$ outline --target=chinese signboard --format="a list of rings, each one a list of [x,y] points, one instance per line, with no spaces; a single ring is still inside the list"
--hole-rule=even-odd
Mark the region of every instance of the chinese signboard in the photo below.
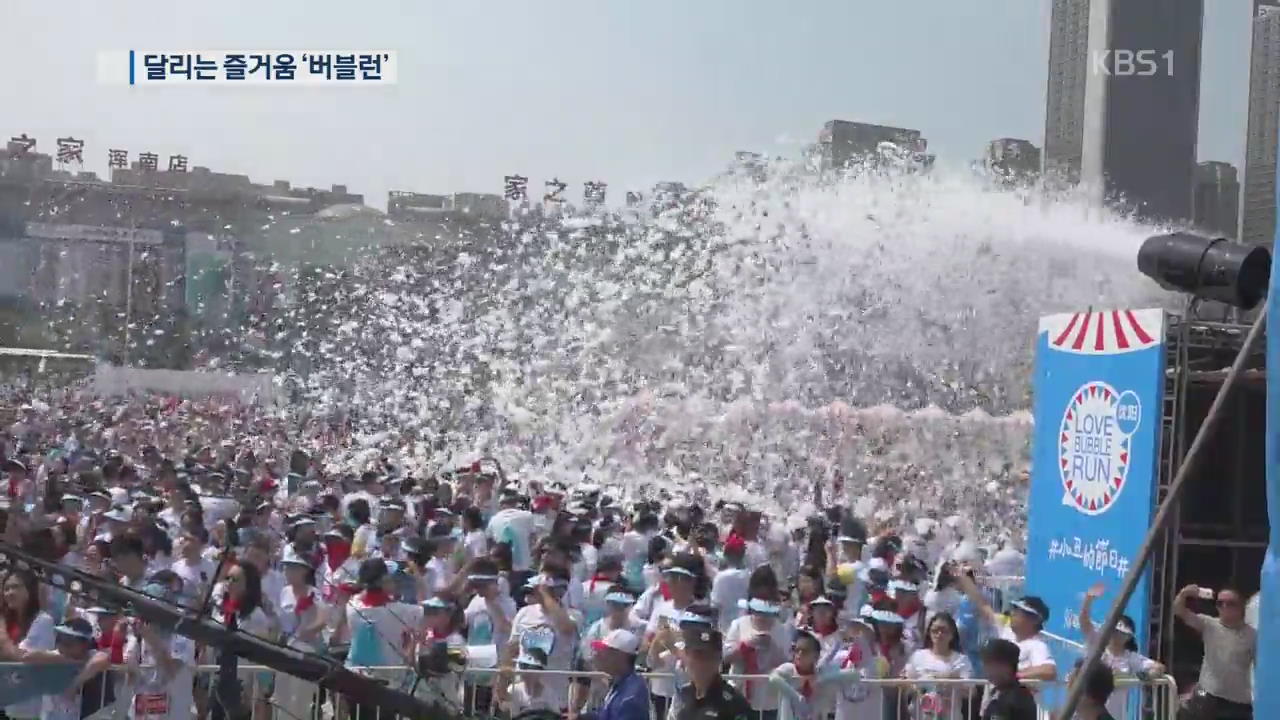
[[[158,230],[69,224],[58,224],[30,222],[26,224],[26,235],[32,238],[75,241],[132,243],[150,245],[159,245],[163,243],[164,237],[162,232]]]
[[[1153,515],[1164,373],[1164,314],[1159,308],[1064,314],[1041,318],[1037,340],[1034,385],[1035,430],[1029,516],[1027,593],[1042,597],[1052,610],[1047,632],[1082,643],[1078,614],[1085,589],[1101,582],[1107,591],[1095,605],[1095,612],[1105,612],[1136,557]],[[1146,647],[1150,582],[1149,572],[1138,586],[1125,612],[1135,620],[1139,647]]]

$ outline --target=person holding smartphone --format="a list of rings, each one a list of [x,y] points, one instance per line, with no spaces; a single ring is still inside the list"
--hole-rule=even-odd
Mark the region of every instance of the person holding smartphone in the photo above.
[[[1245,622],[1244,596],[1234,588],[1219,589],[1215,597],[1212,589],[1188,585],[1176,595],[1173,608],[1176,616],[1202,637],[1204,653],[1196,692],[1183,708],[1192,720],[1213,718],[1219,720],[1252,720],[1250,672],[1256,656],[1256,631]],[[1218,617],[1193,612],[1187,606],[1188,599],[1194,598],[1215,599]]]

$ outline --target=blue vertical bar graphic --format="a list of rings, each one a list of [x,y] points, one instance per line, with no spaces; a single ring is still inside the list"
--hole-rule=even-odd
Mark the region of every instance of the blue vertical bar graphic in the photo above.
[[[135,85],[135,50],[129,50],[129,85]]]
[[[1260,581],[1260,602],[1254,689],[1255,693],[1254,718],[1280,718],[1280,647],[1280,279],[1273,262],[1267,308],[1266,342],[1267,346],[1266,486],[1269,521],[1269,544],[1264,560]]]

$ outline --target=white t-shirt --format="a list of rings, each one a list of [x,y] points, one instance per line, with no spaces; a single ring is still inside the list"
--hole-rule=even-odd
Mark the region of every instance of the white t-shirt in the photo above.
[[[794,629],[789,623],[775,621],[769,632],[770,643],[766,649],[756,649],[754,667],[748,667],[744,658],[740,656],[733,664],[733,674],[768,674],[788,660],[791,650],[791,640]],[[739,680],[733,683],[746,695],[753,710],[776,710],[779,706],[779,695],[768,687],[768,683],[754,681],[747,683]],[[750,640],[759,634],[752,624],[751,615],[738,617],[724,634],[725,654],[738,649],[741,644]]]
[[[858,683],[842,685],[837,695],[835,705],[836,720],[883,720],[883,691],[881,687]],[[887,677],[890,669],[888,662],[876,653],[874,649],[865,639],[860,638],[837,654],[833,661],[834,666],[842,669],[852,667],[858,669],[862,678],[875,679]]]
[[[346,608],[351,643],[346,662],[347,667],[376,667],[411,666],[418,633],[423,625],[423,611],[421,606],[391,601],[383,605],[370,604],[363,593],[351,599]]]
[[[466,534],[463,543],[463,547],[465,558],[469,560],[479,557],[487,556],[488,550],[488,542],[483,530],[474,530]]]
[[[647,619],[645,638],[651,641],[664,621],[673,629],[678,631],[680,618],[684,611],[683,607],[677,608],[673,600],[664,598],[659,594]],[[651,679],[650,686],[651,692],[656,695],[669,698],[675,695],[676,689],[673,681],[666,677],[656,677]],[[670,657],[665,661],[659,660],[653,663],[651,670],[655,672],[669,674],[675,672],[675,657]]]
[[[628,530],[622,537],[621,548],[624,565],[623,574],[629,585],[635,586],[643,582],[643,569],[647,559],[648,546],[651,535]]]
[[[531,535],[534,529],[535,516],[531,512],[513,508],[506,508],[494,514],[487,526],[487,534],[494,543],[506,542],[511,545],[513,562],[512,569],[517,572],[531,570]]]
[[[183,588],[184,594],[188,600],[198,602],[203,598],[204,590],[215,579],[216,563],[202,558],[193,563],[181,557],[171,563],[170,569],[183,580]]]
[[[558,712],[564,709],[567,699],[560,691],[557,683],[550,683],[547,676],[541,676],[540,690],[536,694],[532,692],[524,680],[517,680],[512,686],[509,696],[510,714],[514,716],[527,711],[536,710],[549,710]]]
[[[134,692],[129,717],[133,720],[184,720],[192,716],[195,655],[195,643],[191,639],[175,634],[169,637],[169,654],[179,665],[171,676],[164,677],[150,646],[135,633],[130,633],[124,649],[125,663],[140,668],[140,681],[132,688]]]
[[[19,644],[19,649],[35,651],[50,651],[54,649],[55,643],[54,622],[52,617],[44,612],[40,612],[34,619],[28,631]],[[36,697],[26,701],[5,707],[5,712],[12,718],[31,718],[40,717],[43,703],[41,697]]]
[[[1154,669],[1156,662],[1134,651],[1126,650],[1119,654],[1113,654],[1108,647],[1104,652],[1100,661],[1112,670],[1116,680],[1131,678],[1144,677]],[[1106,703],[1107,711],[1116,718],[1128,718],[1129,696],[1135,697],[1134,702],[1141,702],[1141,690],[1136,688],[1121,688],[1117,687]]]
[[[464,610],[464,617],[468,628],[467,644],[471,646],[486,645],[504,645],[508,640],[509,634],[499,634],[492,620],[490,608],[483,598],[477,595],[470,602]],[[500,595],[496,602],[509,626],[517,612],[514,600],[506,595]]]
[[[904,676],[911,679],[927,679],[946,678],[967,679],[972,677],[973,669],[967,657],[962,652],[954,652],[947,658],[941,657],[930,649],[923,648],[913,652],[909,658],[904,669]]]
[[[564,633],[557,630],[540,605],[536,603],[519,608],[512,621],[511,639],[519,643],[520,648],[533,647],[547,651],[547,663],[545,669],[565,671],[572,669],[572,663],[576,648],[578,636],[582,629],[581,615],[575,610],[566,609],[578,628],[572,633]],[[555,697],[561,698],[561,702],[568,698],[568,676],[542,676],[543,685],[549,687]]]
[[[318,590],[308,586],[300,599],[291,586],[286,586],[281,590],[277,605],[278,620],[282,637],[291,647],[315,650],[320,642],[320,637],[305,641],[298,639],[296,635],[300,628],[314,623],[318,613],[327,612],[329,606],[324,603]],[[310,595],[309,606],[300,613],[296,611],[300,600]]]
[[[255,635],[267,638],[270,634],[272,624],[260,606],[246,617],[239,618],[237,622],[237,629]],[[214,609],[212,616],[215,620],[225,625],[229,624],[228,619],[221,610],[223,598],[226,592],[226,586],[223,582],[216,585],[211,596],[211,602]]]
[[[1048,645],[1039,633],[1021,641],[1017,640],[1011,628],[1006,625],[1001,628],[999,637],[1017,644],[1020,650],[1020,655],[1017,669],[1020,671],[1032,667],[1048,664],[1056,666],[1056,662],[1050,650]]]
[[[612,589],[614,585],[611,581],[603,580],[587,579],[580,584],[581,600],[577,607],[583,612],[585,624],[589,626],[604,617],[607,611],[605,597]]]
[[[436,557],[432,557],[428,562],[426,566],[430,573],[429,579],[431,595],[438,594],[453,581],[454,575],[451,564],[447,558]]]
[[[722,633],[728,630],[733,621],[738,618],[741,613],[739,602],[747,597],[749,578],[750,574],[743,568],[732,567],[721,570],[715,577],[712,583],[710,603],[718,612],[718,622],[719,628]]]

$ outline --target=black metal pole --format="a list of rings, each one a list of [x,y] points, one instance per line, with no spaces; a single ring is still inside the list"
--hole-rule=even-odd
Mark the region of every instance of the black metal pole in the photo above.
[[[1083,680],[1091,668],[1099,662],[1110,636],[1124,611],[1156,546],[1157,539],[1164,530],[1184,484],[1198,464],[1208,440],[1215,432],[1237,381],[1247,361],[1262,337],[1267,311],[1264,305],[1248,334],[1189,448],[1187,453],[1174,478],[1165,499],[1158,509],[1136,560],[1130,567],[1119,594],[1113,603],[1103,624],[1087,647],[1088,651],[1080,671],[1070,685],[1066,702],[1057,716],[1059,720],[1070,720],[1083,694],[1084,685]]]
[[[406,717],[439,720],[460,720],[459,712],[441,702],[417,697],[395,689],[373,678],[357,673],[325,655],[302,651],[243,632],[230,630],[207,615],[170,603],[76,569],[43,560],[14,545],[0,541],[0,566],[26,567],[36,574],[40,582],[66,589],[70,594],[85,597],[105,606],[125,609],[142,621],[232,654],[247,661],[315,683],[331,691],[378,707],[380,711]]]

